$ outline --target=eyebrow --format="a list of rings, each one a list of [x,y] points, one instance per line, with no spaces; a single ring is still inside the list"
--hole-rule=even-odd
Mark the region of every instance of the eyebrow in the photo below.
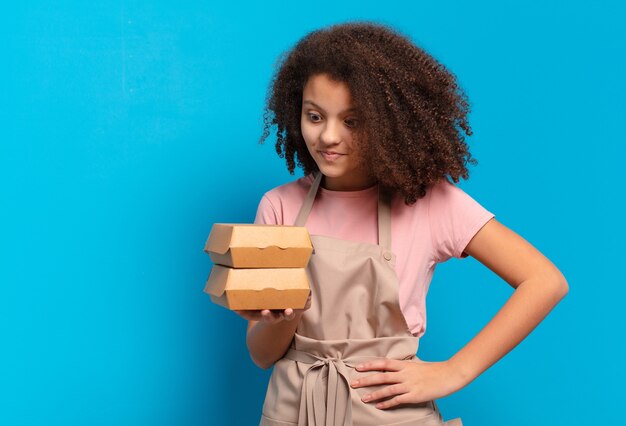
[[[310,100],[305,100],[304,99],[303,104],[310,104],[319,109],[323,111],[325,111],[321,107]],[[352,107],[340,113],[345,113],[355,111],[358,109],[356,107]]]

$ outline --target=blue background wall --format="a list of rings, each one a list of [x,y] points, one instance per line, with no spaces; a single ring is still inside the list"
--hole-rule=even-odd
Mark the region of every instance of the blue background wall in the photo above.
[[[175,1],[19,2],[4,7],[0,23],[0,338],[0,424],[127,425],[248,425],[257,422],[269,374],[252,365],[245,346],[245,323],[239,317],[212,304],[202,290],[211,265],[202,248],[213,222],[251,222],[262,193],[291,179],[270,143],[258,146],[264,97],[276,57],[309,31],[325,25],[355,19],[369,19],[393,25],[429,51],[457,75],[473,104],[471,147],[480,164],[462,188],[547,255],[567,276],[571,292],[523,343],[467,387],[438,402],[446,418],[462,416],[466,425],[504,425],[603,424],[623,418],[621,396],[624,381],[622,246],[625,237],[622,175],[624,154],[626,14],[618,2],[457,2],[412,2],[405,4],[348,1],[341,4],[271,2],[248,4]],[[472,258],[440,265],[429,293],[429,328],[421,343],[420,358],[433,361],[449,358],[480,330],[512,293],[510,287]]]

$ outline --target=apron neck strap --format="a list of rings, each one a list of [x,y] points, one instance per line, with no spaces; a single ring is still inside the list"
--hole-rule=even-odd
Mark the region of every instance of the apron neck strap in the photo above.
[[[312,208],[312,206],[323,176],[321,172],[316,172],[315,178],[305,199],[301,207],[295,222],[294,226],[304,227],[307,219]]]
[[[379,184],[378,205],[378,241],[379,245],[388,250],[391,250],[391,199],[390,194],[386,191],[382,190]]]
[[[378,204],[378,244],[387,250],[391,250],[391,198],[389,193],[381,190],[379,185]],[[307,219],[310,213],[323,176],[321,172],[315,172],[315,177],[310,189],[302,205],[295,222],[293,226],[299,226],[304,227]]]

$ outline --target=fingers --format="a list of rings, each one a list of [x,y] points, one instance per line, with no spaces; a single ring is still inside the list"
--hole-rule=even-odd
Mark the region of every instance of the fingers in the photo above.
[[[405,385],[401,384],[394,385],[388,386],[382,389],[372,393],[364,395],[362,399],[363,402],[371,402],[379,400],[384,398],[388,398],[393,396],[402,395],[408,392],[408,390]]]
[[[399,383],[403,380],[397,373],[384,372],[380,373],[374,374],[352,381],[351,385],[353,388],[357,388],[377,385],[384,384],[394,384]]]
[[[289,308],[283,311],[263,310],[261,311],[262,319],[270,323],[276,323],[284,320],[289,321],[295,318],[295,313],[293,309]]]
[[[293,308],[288,308],[283,311],[279,310],[235,310],[233,311],[242,317],[247,320],[259,321],[263,321],[272,324],[285,320],[288,321],[295,319],[296,314]]]
[[[261,313],[261,320],[271,324],[278,322],[282,319],[281,314],[274,312],[270,310],[262,310]]]
[[[366,403],[371,402],[375,402],[382,399],[389,398],[389,399],[376,404],[376,408],[383,409],[392,407],[407,402],[405,394],[409,393],[409,389],[404,379],[403,372],[397,372],[403,368],[402,361],[387,359],[380,359],[358,365],[356,368],[359,371],[377,370],[381,372],[363,377],[353,381],[350,385],[354,388],[358,388],[379,385],[390,385],[371,393],[367,394],[362,397],[362,401]]]
[[[405,394],[398,395],[390,399],[376,404],[375,407],[379,409],[386,409],[394,407],[398,405],[408,403],[412,403],[407,393],[403,393]],[[378,399],[380,398],[375,398]]]
[[[380,370],[391,371],[400,371],[404,366],[403,361],[391,359],[384,358],[363,363],[356,366],[355,369],[358,371]]]
[[[409,388],[403,383],[397,383],[390,385],[369,394],[365,394],[362,398],[363,403],[375,402],[379,400],[388,398],[389,399],[376,404],[376,408],[383,409],[392,407],[406,402],[410,402],[407,397],[408,397]],[[378,381],[374,384],[394,383],[392,379],[384,379],[382,381]],[[390,373],[386,374],[390,376]]]

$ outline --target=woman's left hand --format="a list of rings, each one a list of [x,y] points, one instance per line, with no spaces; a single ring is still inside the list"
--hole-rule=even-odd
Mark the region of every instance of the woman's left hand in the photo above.
[[[426,362],[419,360],[414,361],[390,359],[386,358],[360,364],[355,369],[360,372],[375,370],[379,372],[355,380],[350,384],[354,388],[360,388],[370,386],[387,384],[388,386],[368,394],[362,398],[363,402],[373,402],[385,398],[391,398],[376,404],[376,408],[385,409],[402,404],[423,402],[443,397],[452,394],[466,385],[461,376],[449,362]]]

